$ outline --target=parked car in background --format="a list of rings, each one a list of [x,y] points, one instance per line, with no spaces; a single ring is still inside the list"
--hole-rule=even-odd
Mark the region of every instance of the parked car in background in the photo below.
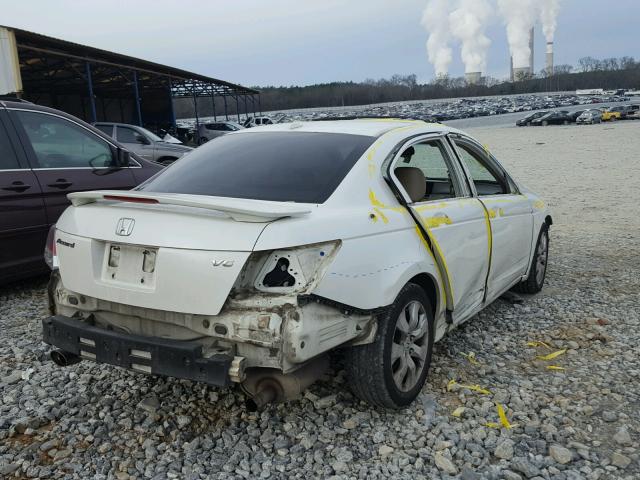
[[[47,232],[70,203],[66,194],[73,192],[106,188],[129,190],[161,170],[161,166],[138,157],[94,127],[66,113],[26,102],[0,101],[0,284],[45,272],[46,266],[42,258]]]
[[[590,124],[601,123],[602,119],[602,111],[597,109],[590,109],[583,112],[578,116],[576,120],[576,124]]]
[[[566,125],[570,124],[572,120],[569,112],[565,111],[553,111],[546,114],[531,121],[532,126],[562,125]]]
[[[636,104],[631,104],[633,105],[625,105],[625,119],[631,120],[632,119],[640,119],[640,105]]]
[[[237,122],[229,121],[222,121],[218,122],[207,122],[199,125],[198,140],[198,144],[201,145],[208,141],[226,134],[243,129],[244,127]]]
[[[264,116],[260,116],[256,117],[248,117],[243,123],[244,128],[250,128],[258,126],[269,125],[276,123],[271,118]]]
[[[132,192],[96,191],[70,194],[73,203],[57,224],[54,238],[57,245],[49,297],[54,315],[43,320],[44,341],[56,347],[51,357],[61,366],[88,359],[145,373],[185,378],[219,386],[238,384],[251,396],[247,406],[254,409],[268,402],[294,398],[323,373],[329,351],[343,348],[349,385],[357,396],[375,406],[396,408],[408,405],[420,394],[430,366],[434,344],[450,330],[468,320],[511,288],[528,293],[540,292],[545,281],[551,216],[542,199],[512,178],[483,145],[457,129],[419,121],[380,118],[273,125],[235,132],[211,141]]]
[[[571,122],[574,123],[576,122],[578,117],[583,113],[587,111],[586,109],[584,110],[579,110],[572,112],[568,114],[569,117]]]
[[[163,165],[168,165],[192,150],[192,148],[181,144],[166,142],[161,138],[148,130],[139,126],[121,123],[105,122],[96,122],[94,126],[120,143],[127,147],[128,150],[135,153],[146,160],[157,162]]]
[[[622,106],[615,106],[613,107],[607,108],[603,111],[602,116],[602,121],[614,121],[623,119],[627,110]]]
[[[516,126],[530,126],[532,123],[532,121],[545,115],[549,113],[548,111],[537,111],[529,114],[524,117],[523,118],[516,121]]]

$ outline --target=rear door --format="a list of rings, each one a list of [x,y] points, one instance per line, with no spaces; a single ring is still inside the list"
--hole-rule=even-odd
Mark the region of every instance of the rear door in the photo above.
[[[483,303],[487,274],[489,266],[489,237],[484,208],[480,201],[472,197],[464,178],[464,174],[455,160],[451,149],[444,138],[430,136],[413,142],[402,149],[398,158],[392,167],[393,177],[398,184],[403,185],[396,176],[401,168],[411,167],[420,169],[426,178],[426,192],[425,197],[409,203],[409,207],[422,227],[422,232],[426,234],[425,243],[439,269],[442,281],[445,286],[447,308],[450,312],[454,323],[462,322]]]
[[[491,228],[491,264],[487,282],[487,299],[491,300],[505,291],[524,276],[528,267],[532,245],[533,231],[532,205],[528,198],[520,193],[514,183],[494,158],[482,147],[472,140],[461,135],[451,135],[459,157],[477,197],[486,208]]]
[[[0,106],[0,282],[22,277],[46,268],[43,259],[43,252],[48,230],[42,193],[35,174],[29,168],[15,132],[4,111]]]
[[[32,110],[13,109],[10,113],[19,132],[33,170],[43,191],[48,223],[53,224],[70,203],[66,197],[69,192],[102,189],[131,189],[137,184],[129,167],[121,168],[117,166],[116,147],[81,124],[55,114]]]

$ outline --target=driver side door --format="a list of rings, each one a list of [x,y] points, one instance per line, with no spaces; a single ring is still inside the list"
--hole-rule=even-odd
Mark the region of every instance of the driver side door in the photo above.
[[[9,112],[25,147],[29,162],[42,190],[47,216],[47,224],[54,224],[70,203],[66,196],[70,192],[104,189],[132,189],[136,183],[130,168],[116,168],[116,148],[87,128],[62,116],[46,112],[16,109]]]

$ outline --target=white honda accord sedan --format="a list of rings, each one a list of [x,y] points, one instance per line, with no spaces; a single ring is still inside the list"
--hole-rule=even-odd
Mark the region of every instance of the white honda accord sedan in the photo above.
[[[72,202],[51,233],[47,254],[54,269],[49,289],[52,316],[43,321],[44,341],[56,347],[51,356],[61,366],[87,359],[147,373],[183,378],[220,386],[239,383],[247,393],[250,408],[295,397],[322,374],[329,351],[344,349],[349,383],[356,395],[374,405],[397,409],[415,400],[425,382],[435,341],[511,289],[526,293],[539,292],[545,279],[551,218],[543,201],[507,173],[487,149],[462,132],[442,125],[399,119],[354,119],[273,125],[235,132],[203,145],[134,190],[69,193]]]

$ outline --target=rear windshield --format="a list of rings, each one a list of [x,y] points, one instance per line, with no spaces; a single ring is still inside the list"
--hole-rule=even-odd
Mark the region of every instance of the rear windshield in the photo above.
[[[154,192],[191,194],[304,203],[323,203],[330,196],[363,153],[375,141],[374,137],[344,134],[299,132],[257,132],[221,136],[198,148],[156,177],[140,186],[139,190]]]

